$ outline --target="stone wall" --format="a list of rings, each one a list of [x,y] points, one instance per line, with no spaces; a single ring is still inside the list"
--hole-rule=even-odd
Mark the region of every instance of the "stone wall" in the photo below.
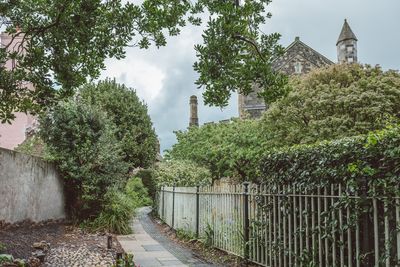
[[[62,181],[59,176],[54,165],[39,158],[9,150],[0,148],[0,221],[4,221],[9,223],[13,223],[25,220],[30,220],[35,222],[53,219],[60,219],[65,218],[64,197]]]

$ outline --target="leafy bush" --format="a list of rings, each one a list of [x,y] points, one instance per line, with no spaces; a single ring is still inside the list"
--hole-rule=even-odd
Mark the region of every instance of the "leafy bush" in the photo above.
[[[382,129],[386,126],[387,121],[397,121],[400,117],[400,73],[393,71],[384,72],[378,67],[363,66],[356,64],[345,64],[343,65],[334,65],[324,69],[317,69],[306,75],[292,77],[289,84],[292,89],[288,96],[272,105],[264,114],[261,122],[263,138],[268,141],[270,147],[275,147],[298,144],[310,144],[317,141],[328,140],[368,133],[370,131]]]
[[[118,190],[110,190],[105,197],[106,200],[103,209],[99,215],[94,221],[89,223],[89,226],[94,229],[104,231],[120,234],[129,234],[133,231],[130,226],[130,223],[135,211],[136,206],[134,200],[128,195]]]
[[[206,168],[198,166],[198,165],[190,161],[176,160],[171,160],[162,162],[156,167],[154,175],[155,175],[157,186],[171,186],[175,184],[177,186],[196,186],[207,185],[211,184],[211,174]]]
[[[141,178],[137,177],[132,177],[134,178],[129,179],[126,185],[125,190],[126,195],[133,201],[135,208],[152,205],[152,201],[149,196],[147,188],[143,185]]]
[[[393,126],[383,130],[371,132],[367,135],[362,135],[354,137],[331,141],[326,141],[311,145],[300,145],[272,151],[268,152],[263,160],[263,165],[264,179],[271,180],[280,183],[301,183],[302,185],[310,188],[316,185],[323,185],[329,182],[341,182],[352,181],[356,183],[366,177],[369,183],[379,183],[396,188],[399,181],[400,169],[400,126]]]
[[[74,218],[83,219],[94,218],[99,214],[106,202],[105,195],[111,187],[123,187],[127,178],[128,166],[123,160],[123,156],[120,145],[115,136],[115,128],[105,113],[81,101],[71,101],[61,102],[50,112],[40,119],[40,136],[46,144],[47,152],[51,160],[55,161],[64,179],[67,201],[69,212]]]
[[[147,189],[144,186],[140,178],[134,177],[129,179],[125,186],[125,190],[116,189],[112,189],[105,195],[105,203],[101,212],[93,222],[88,221],[86,223],[89,228],[99,231],[103,231],[121,234],[127,234],[131,233],[130,222],[137,208],[151,205],[152,202],[148,195]]]
[[[1,265],[9,263],[11,263],[9,264],[13,263],[14,259],[12,255],[6,254],[0,254],[0,263]]]

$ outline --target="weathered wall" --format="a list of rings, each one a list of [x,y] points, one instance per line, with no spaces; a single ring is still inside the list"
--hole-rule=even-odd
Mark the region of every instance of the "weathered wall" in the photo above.
[[[0,148],[0,221],[4,221],[12,223],[24,220],[30,220],[35,222],[52,219],[60,219],[65,218],[63,184],[53,164],[46,162],[39,158],[9,150]]]

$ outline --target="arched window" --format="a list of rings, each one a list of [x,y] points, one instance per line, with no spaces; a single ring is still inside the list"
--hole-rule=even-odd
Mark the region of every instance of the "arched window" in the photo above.
[[[295,70],[296,75],[297,74],[301,74],[302,72],[302,66],[301,62],[296,62],[294,66]]]

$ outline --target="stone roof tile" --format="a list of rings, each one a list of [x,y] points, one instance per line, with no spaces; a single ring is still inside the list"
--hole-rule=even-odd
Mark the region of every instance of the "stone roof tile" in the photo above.
[[[353,39],[357,41],[358,40],[357,38],[351,29],[346,19],[345,19],[341,32],[337,41],[337,44],[342,41],[346,40]]]

